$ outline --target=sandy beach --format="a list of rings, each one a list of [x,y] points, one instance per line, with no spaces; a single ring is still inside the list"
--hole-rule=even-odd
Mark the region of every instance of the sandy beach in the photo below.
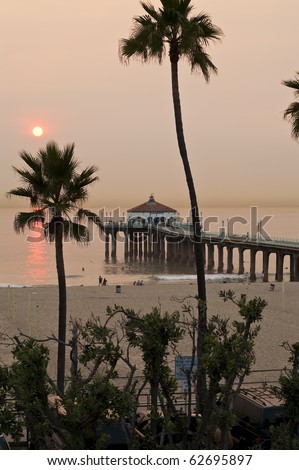
[[[269,291],[269,283],[207,283],[208,311],[208,316],[216,314],[233,319],[238,318],[237,307],[229,302],[224,303],[219,296],[219,291],[231,289],[235,291],[236,295],[246,294],[247,299],[259,296],[267,301],[268,305],[264,311],[263,320],[260,333],[256,341],[256,362],[252,369],[257,370],[281,369],[287,365],[288,355],[280,345],[284,340],[293,343],[299,341],[299,283],[276,283],[274,291]],[[196,294],[196,287],[194,283],[180,283],[150,282],[140,286],[127,285],[121,287],[121,292],[116,292],[116,285],[68,287],[68,318],[80,318],[84,321],[92,314],[105,319],[107,306],[121,305],[145,313],[155,306],[160,306],[162,311],[172,312],[181,308],[180,303],[174,300],[174,296],[179,300]],[[19,330],[38,339],[57,334],[57,321],[58,291],[57,287],[46,287],[42,286],[25,288],[0,288],[0,330],[10,335],[16,334]],[[278,376],[277,373],[263,372],[252,374],[252,380],[270,380]],[[10,363],[11,359],[9,349],[0,344],[0,356],[1,362]],[[190,355],[190,350],[187,337],[181,342],[180,349],[183,355]],[[53,360],[50,367],[50,374],[55,364],[56,345],[47,343]],[[142,363],[136,351],[133,359],[141,373]],[[120,374],[125,374],[126,370],[121,370]],[[174,370],[173,356],[171,361]]]

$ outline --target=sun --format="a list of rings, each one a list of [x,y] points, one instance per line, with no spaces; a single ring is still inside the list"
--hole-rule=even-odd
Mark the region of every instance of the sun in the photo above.
[[[43,135],[43,130],[40,126],[36,126],[32,129],[32,133],[35,137],[39,137]]]

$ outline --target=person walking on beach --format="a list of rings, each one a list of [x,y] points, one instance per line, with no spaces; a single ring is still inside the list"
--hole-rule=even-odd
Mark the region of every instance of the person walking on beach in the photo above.
[[[103,279],[102,276],[99,276],[99,284],[101,287]]]

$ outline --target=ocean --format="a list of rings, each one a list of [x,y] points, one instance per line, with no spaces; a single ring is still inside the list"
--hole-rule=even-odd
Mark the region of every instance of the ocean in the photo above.
[[[82,246],[70,241],[65,242],[64,247],[66,277],[68,286],[91,286],[98,285],[99,276],[105,277],[110,285],[130,284],[138,280],[158,282],[169,282],[176,281],[188,282],[195,279],[195,270],[193,265],[177,262],[169,262],[162,260],[144,259],[144,257],[135,257],[124,259],[124,243],[117,243],[117,252],[115,258],[105,257],[105,246],[104,239],[94,226],[92,231],[90,244]],[[31,234],[28,230],[18,236],[14,231],[13,226],[14,215],[19,211],[15,208],[0,208],[1,227],[0,234],[0,257],[1,261],[0,282],[0,287],[14,286],[19,287],[37,285],[57,285],[54,245],[45,241],[27,241]],[[299,239],[299,225],[298,208],[285,208],[253,207],[207,208],[202,209],[202,217],[204,229],[213,232],[218,232],[220,227],[224,227],[229,233],[244,234],[254,231],[259,226],[264,234],[270,237],[296,240]],[[214,273],[205,275],[209,282],[222,280],[233,281],[244,280],[246,274],[240,278],[236,272],[230,275]],[[114,213],[127,214],[125,209],[90,209],[97,213],[106,214],[105,218],[113,218]],[[257,253],[257,278],[261,279],[262,267],[261,254]],[[189,213],[188,209],[177,209],[182,221],[188,221]],[[274,276],[275,264],[275,257],[270,256],[270,273]],[[245,251],[245,273],[249,271],[249,262]],[[287,256],[284,267],[286,276],[290,265]],[[235,266],[239,264],[236,259]]]

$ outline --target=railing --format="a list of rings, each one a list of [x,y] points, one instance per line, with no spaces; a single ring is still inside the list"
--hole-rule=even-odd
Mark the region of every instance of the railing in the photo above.
[[[246,242],[256,244],[268,245],[272,245],[283,248],[290,247],[299,249],[299,239],[293,239],[277,237],[273,237],[266,239],[257,233],[257,236],[248,234],[246,235],[235,234],[231,234],[224,232],[221,233],[217,232],[211,232],[201,231],[200,235],[202,239],[205,239],[221,241],[229,241],[237,243],[239,242],[242,243]],[[158,226],[159,230],[167,233],[174,236],[180,236],[184,235],[188,236],[188,237],[192,235],[193,229],[189,224],[181,224],[176,226],[170,227]]]
[[[257,369],[251,371],[249,376],[245,379],[242,385],[242,388],[255,388],[259,389],[264,386],[271,386],[279,383],[279,378],[286,369]],[[188,405],[188,393],[182,390],[175,393],[174,395],[176,408],[186,413]],[[139,404],[138,408],[142,410],[146,409],[150,409],[151,404],[150,397],[150,393],[149,386],[146,386],[144,390],[140,395],[139,400]],[[192,389],[191,398],[191,407],[195,407],[196,403],[196,399],[194,391]],[[125,384],[126,378],[124,377],[119,377],[115,379],[115,384]],[[143,381],[144,378],[141,376],[134,377]],[[179,385],[180,387],[180,381],[178,381]]]
[[[252,370],[249,379],[252,374],[259,374],[260,376],[259,380],[245,380],[241,389],[245,389],[251,386],[249,390],[253,389],[252,385],[256,386],[257,390],[261,390],[261,387],[270,384],[279,384],[278,378],[286,369],[261,369],[257,370]],[[189,405],[191,406],[192,413],[196,408],[196,397],[193,391],[191,395],[191,403],[189,404],[188,398],[188,394],[183,392],[178,392],[174,394],[175,406],[179,413],[183,413],[188,414]],[[139,395],[138,410],[141,411],[150,410],[151,406],[149,388],[144,392]],[[28,431],[25,427],[23,437],[19,442],[10,442],[10,446],[15,449],[24,449],[29,447],[29,438]],[[118,377],[113,380],[117,383],[122,381],[126,381],[127,377]],[[144,379],[141,375],[135,378],[137,378]],[[16,411],[16,414],[20,416],[22,414]],[[161,409],[161,404],[159,401],[158,405]],[[271,380],[267,379],[270,374]]]
[[[249,234],[245,235],[239,234],[235,234],[203,231],[199,234],[203,240],[208,240],[217,242],[226,241],[236,243],[247,243],[251,245],[270,246],[280,248],[295,248],[299,249],[299,240],[297,239],[274,237],[267,239],[258,234],[257,236]],[[193,230],[192,224],[175,224],[171,226],[168,226],[163,223],[155,224],[148,223],[146,220],[144,224],[136,225],[121,221],[112,221],[112,220],[104,224],[105,229],[109,230],[126,231],[129,229],[150,230],[154,228],[162,233],[166,234],[173,237],[180,237],[184,236],[188,237],[192,236]]]

